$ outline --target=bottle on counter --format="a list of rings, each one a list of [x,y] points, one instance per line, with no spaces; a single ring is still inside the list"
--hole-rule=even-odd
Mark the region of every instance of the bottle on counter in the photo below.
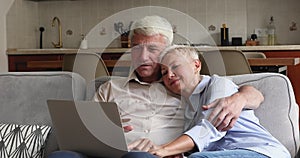
[[[229,28],[226,27],[226,24],[222,24],[221,33],[220,31],[221,35],[221,46],[228,46],[229,44]]]
[[[274,20],[273,16],[271,16],[270,21],[268,25],[268,45],[275,45],[276,41],[275,43],[276,39],[276,35],[275,32],[276,30],[274,22]]]

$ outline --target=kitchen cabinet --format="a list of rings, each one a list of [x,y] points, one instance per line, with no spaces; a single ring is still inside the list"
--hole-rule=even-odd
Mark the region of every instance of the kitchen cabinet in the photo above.
[[[29,71],[61,71],[63,63],[63,58],[65,54],[74,54],[78,52],[78,49],[11,49],[7,50],[9,69],[10,72],[15,71],[22,71],[20,72]],[[107,65],[108,70],[110,74],[124,76],[129,72],[129,68],[124,66],[115,66],[116,62],[128,49],[118,48],[114,49],[106,49],[103,53],[99,54]],[[102,49],[98,50],[97,49],[93,50],[81,50],[80,53],[89,52],[102,52]]]
[[[36,55],[30,54],[32,55],[8,55],[9,70],[10,72],[14,72],[35,71],[55,71],[62,70],[61,66],[48,66],[47,64],[57,61],[62,61],[63,59],[63,54],[44,54]],[[36,64],[37,62],[42,63],[47,63],[43,65],[39,64]]]
[[[57,71],[62,70],[62,64],[64,54],[71,53],[75,53],[79,50],[77,49],[70,49],[64,48],[60,49],[53,48],[49,49],[9,49],[6,51],[8,59],[8,67],[10,72],[14,72],[19,71],[23,72],[26,71]],[[60,64],[56,64],[59,63],[60,61]]]
[[[9,71],[12,72],[17,72],[36,71],[60,71],[62,70],[63,60],[64,54],[57,54],[49,55],[43,54],[41,55],[8,55],[9,65]],[[127,76],[129,71],[129,67],[130,63],[125,66],[115,66],[119,64],[117,62],[120,57],[121,57],[123,53],[102,53],[101,57],[106,65],[110,75],[123,76]]]

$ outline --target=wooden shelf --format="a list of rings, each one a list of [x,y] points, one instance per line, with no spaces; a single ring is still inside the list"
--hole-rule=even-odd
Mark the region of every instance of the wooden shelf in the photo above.
[[[280,73],[286,75],[288,75],[287,66],[294,66],[299,64],[299,58],[268,58],[262,59],[264,58],[249,58],[248,61],[250,65],[253,72],[275,72]]]
[[[300,61],[300,58],[265,58],[267,59],[259,58],[249,58],[248,61],[251,67],[252,66],[283,66],[298,65]]]

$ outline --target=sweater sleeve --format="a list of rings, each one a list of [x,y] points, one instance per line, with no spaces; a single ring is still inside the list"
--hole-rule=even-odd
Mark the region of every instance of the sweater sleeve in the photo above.
[[[225,137],[226,132],[221,132],[216,129],[210,122],[204,119],[202,119],[202,120],[198,122],[196,126],[193,127],[189,130],[184,133],[185,134],[192,138],[195,144],[200,152],[211,143],[220,140],[224,135]]]

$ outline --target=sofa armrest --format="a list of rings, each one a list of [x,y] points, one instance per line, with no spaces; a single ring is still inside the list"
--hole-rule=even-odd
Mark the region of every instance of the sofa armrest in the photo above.
[[[1,124],[2,123],[31,124],[46,125],[52,126],[52,124],[46,101],[49,99],[67,99],[84,100],[86,91],[86,84],[84,79],[79,75],[75,73],[67,72],[9,72],[7,73],[0,73],[0,120]],[[55,136],[54,130],[50,135],[46,147],[46,155],[51,152],[58,149]]]
[[[261,91],[265,99],[258,109],[255,110],[255,113],[260,120],[261,124],[275,137],[287,148],[294,158],[299,148],[299,108],[295,100],[294,92],[291,84],[289,79],[285,76],[281,74],[277,73],[257,73],[255,74],[249,74],[233,76],[229,76],[236,84],[240,86],[245,85],[251,85]]]

